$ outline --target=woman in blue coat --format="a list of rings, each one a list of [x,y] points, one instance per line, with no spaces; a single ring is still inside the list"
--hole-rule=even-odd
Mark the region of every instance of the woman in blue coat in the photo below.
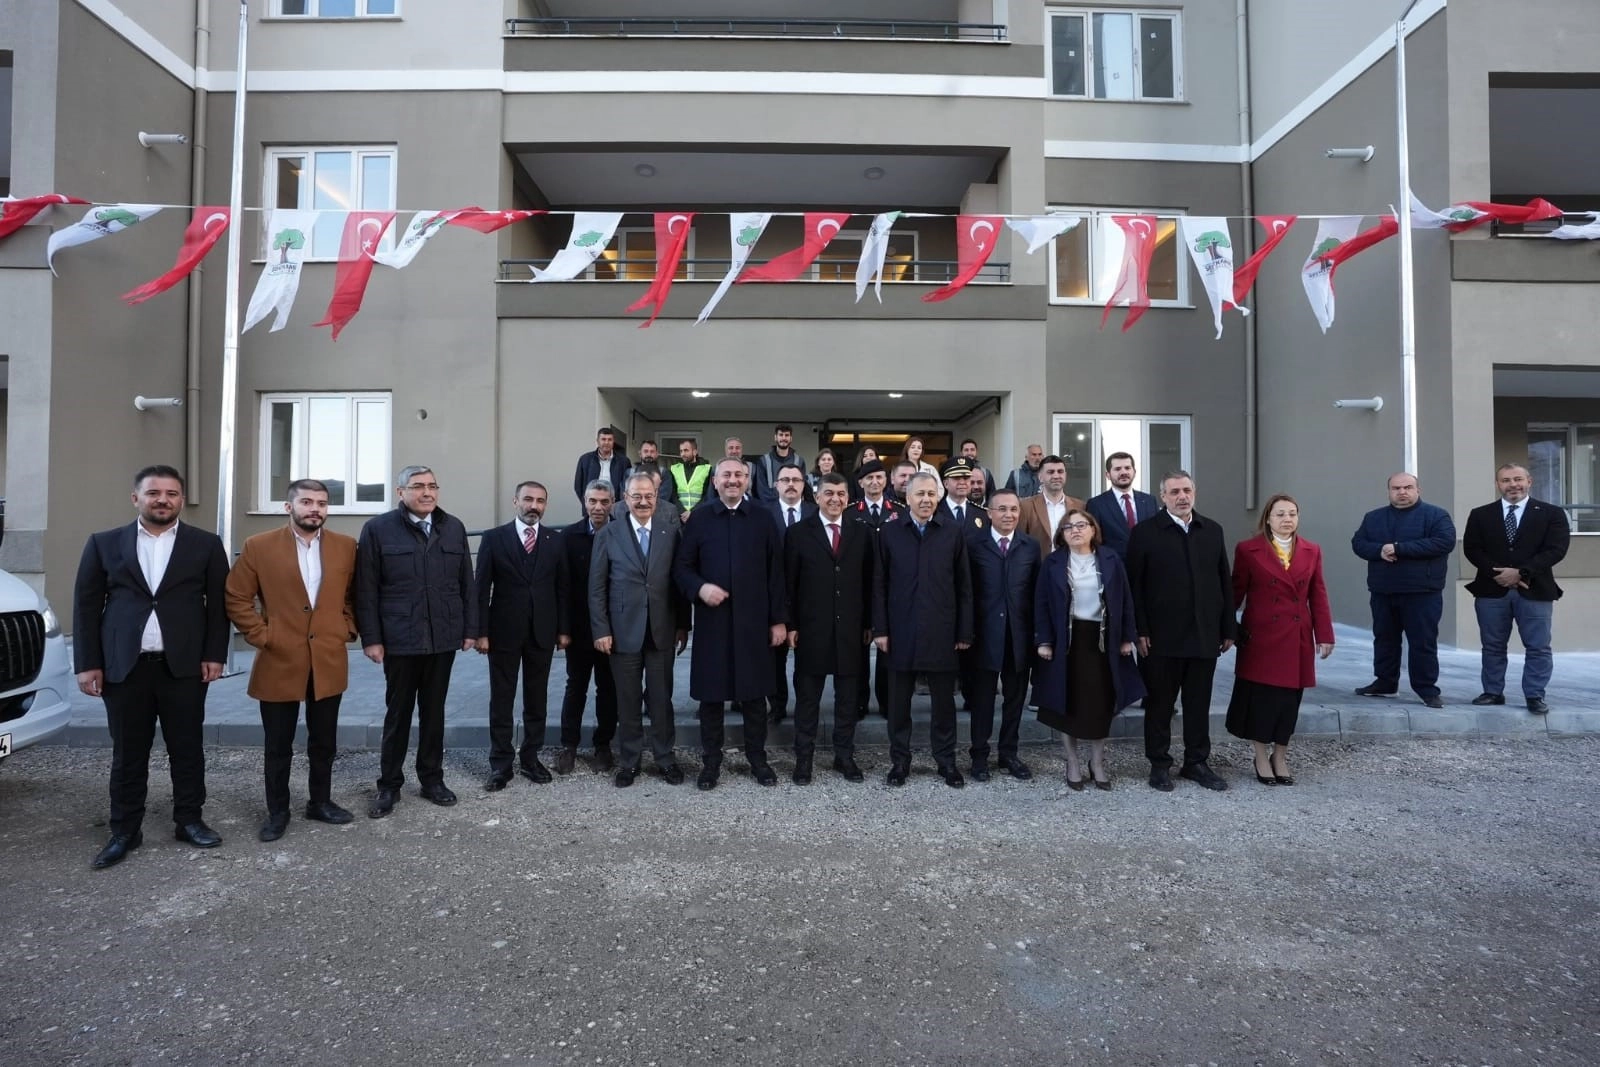
[[[1144,698],[1146,691],[1133,657],[1136,630],[1131,590],[1122,564],[1114,552],[1102,545],[1098,522],[1086,510],[1071,508],[1054,536],[1056,550],[1044,560],[1035,594],[1036,653],[1041,661],[1034,674],[1039,721],[1063,733],[1067,760],[1067,784],[1078,791],[1084,784],[1077,748],[1078,739],[1090,741],[1090,770],[1097,788],[1111,788],[1104,766],[1104,745],[1115,713]]]

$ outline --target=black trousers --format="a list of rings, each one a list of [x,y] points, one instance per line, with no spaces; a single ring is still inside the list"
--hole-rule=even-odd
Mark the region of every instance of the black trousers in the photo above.
[[[797,761],[813,759],[820,722],[820,703],[827,675],[803,673],[797,670],[794,679],[795,702],[794,725],[794,751]],[[834,679],[832,747],[835,759],[853,755],[855,730],[857,718],[858,680],[855,676],[835,674]]]
[[[662,650],[648,647],[639,653],[614,652],[609,657],[617,704],[618,766],[623,769],[635,770],[639,768],[645,739],[644,706],[648,702],[650,723],[649,736],[656,764],[660,769],[674,765],[675,724],[672,704],[674,652],[670,649]]]
[[[1181,694],[1183,713],[1184,767],[1208,761],[1210,753],[1209,722],[1213,680],[1217,662],[1216,657],[1169,657],[1152,654],[1143,661],[1148,692],[1145,703],[1144,729],[1147,757],[1154,768],[1169,768],[1173,761],[1170,754],[1171,720]]]
[[[775,691],[773,696],[768,698],[768,705],[771,710],[787,712],[789,700],[788,668],[789,646],[785,643],[772,650],[775,680]]]
[[[970,726],[971,756],[974,764],[985,762],[989,754],[989,739],[992,732],[997,691],[1001,694],[1002,704],[998,751],[1001,759],[1017,759],[1021,717],[1026,701],[1028,677],[1027,668],[1017,670],[1008,667],[1000,672],[974,669]]]
[[[888,720],[891,762],[897,765],[908,765],[911,760],[912,723],[911,704],[919,674],[926,677],[932,703],[930,742],[935,763],[942,767],[954,764],[957,732],[954,693],[957,682],[957,671],[939,672],[925,672],[892,670],[889,687]]]
[[[734,702],[734,707],[742,713],[744,728],[744,749],[752,766],[766,764],[767,698],[757,698],[752,700]],[[724,725],[725,707],[723,703],[700,702],[699,713],[703,764],[707,767],[720,767],[725,735]]]
[[[295,736],[300,715],[300,702],[282,702],[260,701],[260,711],[264,734],[264,772],[266,805],[269,812],[287,812],[290,804],[289,780]],[[342,694],[337,693],[320,700],[314,698],[314,679],[308,675],[305,709],[309,771],[308,799],[315,804],[331,800],[331,772],[336,749],[337,720]]]
[[[595,691],[596,726],[593,733],[593,743],[596,750],[609,748],[617,732],[618,714],[617,688],[608,656],[595,650],[591,644],[581,648],[576,642],[566,650],[566,683],[561,711],[560,741],[563,747],[577,748],[581,739],[581,726],[592,675]]]
[[[429,654],[386,655],[383,664],[386,683],[386,711],[381,746],[379,788],[398,790],[405,782],[403,770],[414,711],[418,724],[418,740],[414,767],[420,784],[425,787],[444,783],[442,766],[445,706],[455,651]]]
[[[1382,688],[1398,690],[1401,668],[1402,635],[1409,648],[1409,682],[1414,692],[1423,699],[1439,695],[1438,631],[1443,609],[1442,594],[1435,591],[1397,594],[1370,593],[1370,602],[1373,621],[1373,639],[1374,677]]]
[[[112,834],[131,834],[140,831],[148,792],[148,764],[158,722],[168,754],[173,793],[173,822],[180,826],[201,820],[205,796],[203,744],[204,706],[207,688],[199,676],[175,678],[163,658],[141,658],[123,682],[103,684],[103,696],[113,748],[109,790],[110,804],[109,827]]]
[[[886,656],[875,653],[874,646],[868,643],[862,650],[857,681],[858,703],[858,717],[865,718],[869,708],[869,699],[875,696],[879,710],[887,715],[889,700],[889,677],[891,673]]]
[[[544,744],[547,722],[549,676],[554,649],[538,647],[530,639],[517,649],[495,650],[492,645],[488,654],[490,691],[489,724],[490,749],[489,764],[492,773],[509,775],[512,769],[514,730],[514,706],[519,667],[523,683],[523,741],[517,756],[521,764],[528,767]]]

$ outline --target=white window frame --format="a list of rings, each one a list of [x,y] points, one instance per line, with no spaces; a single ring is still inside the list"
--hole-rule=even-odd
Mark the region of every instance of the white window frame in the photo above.
[[[884,279],[886,284],[908,284],[918,281],[919,243],[919,231],[912,229],[895,230],[891,228],[888,237],[891,242],[909,237],[912,243],[912,263],[907,277],[898,280]],[[829,242],[842,239],[858,241],[864,243],[869,234],[868,229],[840,229]],[[807,281],[823,282],[819,262],[827,252],[827,248],[808,268],[804,276]],[[839,282],[853,282],[855,272],[851,271],[849,278],[836,279]],[[889,265],[886,261],[885,268],[886,274]]]
[[[396,145],[360,145],[336,144],[319,145],[272,146],[266,149],[263,160],[262,189],[262,202],[267,208],[260,213],[261,233],[259,251],[260,260],[268,259],[267,238],[267,217],[278,202],[278,160],[288,157],[304,157],[306,167],[311,169],[308,184],[315,183],[315,153],[347,152],[352,154],[353,204],[359,204],[363,198],[361,183],[362,159],[387,156],[390,164],[385,208],[353,208],[349,210],[394,211],[397,199],[398,154]],[[390,223],[379,245],[379,251],[391,251],[395,244],[396,224]],[[335,248],[331,255],[306,256],[304,262],[337,262],[339,249]],[[302,209],[338,213],[340,209],[314,209],[306,205]]]
[[[1091,495],[1096,495],[1106,488],[1103,451],[1099,426],[1102,421],[1140,421],[1140,441],[1138,449],[1126,449],[1135,453],[1136,476],[1133,489],[1157,495],[1155,480],[1168,472],[1150,470],[1150,428],[1152,424],[1177,424],[1180,428],[1180,443],[1181,467],[1193,474],[1193,418],[1188,414],[1103,413],[1057,413],[1052,416],[1051,447],[1046,453],[1059,449],[1063,425],[1074,423],[1091,423],[1095,428],[1088,443],[1091,451],[1089,468],[1094,479]]]
[[[1180,103],[1185,101],[1183,71],[1183,30],[1181,12],[1175,10],[1104,7],[1051,6],[1046,8],[1045,42],[1046,48],[1046,90],[1048,98],[1099,103]],[[1132,59],[1135,83],[1132,99],[1111,99],[1094,96],[1093,17],[1096,13],[1132,16],[1134,28],[1134,48]],[[1140,21],[1143,17],[1171,21],[1173,49],[1172,63],[1173,95],[1169,97],[1148,97],[1143,94],[1142,50],[1138,46]],[[1063,94],[1054,92],[1054,46],[1053,19],[1062,16],[1081,17],[1084,21],[1084,45],[1082,61],[1084,68],[1084,94]]]
[[[626,258],[626,246],[631,235],[640,234],[647,234],[654,238],[655,231],[653,226],[641,226],[619,227],[607,248],[615,247],[619,262]],[[696,280],[696,273],[692,262],[695,256],[696,234],[691,223],[689,236],[683,254],[683,260],[690,261],[684,266],[685,276],[674,279],[678,281],[687,281]],[[580,276],[582,280],[612,283],[632,281],[637,282],[642,279],[610,278],[599,278],[593,265]],[[653,278],[656,252],[653,248],[649,261],[651,265],[651,277]]]
[[[349,437],[347,444],[347,469],[351,472],[346,482],[346,504],[329,506],[329,514],[375,514],[384,512],[395,504],[389,487],[393,447],[393,401],[391,392],[306,391],[265,393],[261,395],[258,418],[257,498],[261,512],[279,510],[285,501],[273,499],[271,485],[272,409],[275,404],[297,404],[295,440],[291,444],[290,464],[291,479],[319,477],[305,470],[306,452],[310,429],[306,414],[309,401],[315,399],[342,399],[346,402]],[[382,458],[385,493],[380,501],[354,501],[358,483],[358,440],[357,405],[378,404],[385,408],[387,433]]]
[[[1577,465],[1578,436],[1580,431],[1600,429],[1600,419],[1580,419],[1568,421],[1529,421],[1525,433],[1530,436],[1535,433],[1564,435],[1559,489],[1561,502],[1557,506],[1567,511],[1572,536],[1600,536],[1600,529],[1593,528],[1599,519],[1594,510],[1600,501],[1576,503],[1572,500],[1574,493],[1574,478]],[[1546,486],[1535,485],[1533,495],[1548,502],[1554,496]],[[1532,473],[1533,459],[1530,448],[1529,458],[1524,462]]]
[[[1109,290],[1097,293],[1094,286],[1098,280],[1092,276],[1089,298],[1071,298],[1058,296],[1056,240],[1069,239],[1080,230],[1087,231],[1090,271],[1094,269],[1096,245],[1102,226],[1112,215],[1152,215],[1161,220],[1173,220],[1178,228],[1175,236],[1177,263],[1177,299],[1151,299],[1151,308],[1193,309],[1190,298],[1188,257],[1181,240],[1181,220],[1186,214],[1183,210],[1143,208],[1102,208],[1050,206],[1047,213],[1082,216],[1084,221],[1051,242],[1047,263],[1049,302],[1054,305],[1103,307],[1112,294]]]
[[[382,12],[372,13],[368,11],[369,0],[355,0],[355,15],[320,15],[321,5],[325,0],[304,0],[308,10],[302,14],[284,12],[284,0],[272,0],[269,17],[275,19],[302,20],[344,20],[353,18],[372,19],[396,19],[401,17],[403,0],[392,0],[394,10],[390,12]]]

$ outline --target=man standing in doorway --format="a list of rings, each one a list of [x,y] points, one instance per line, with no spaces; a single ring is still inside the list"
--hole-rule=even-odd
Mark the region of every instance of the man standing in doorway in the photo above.
[[[1037,495],[1022,499],[1019,529],[1039,544],[1041,555],[1047,555],[1053,550],[1055,533],[1068,510],[1083,507],[1081,501],[1067,495],[1065,491],[1067,472],[1065,460],[1061,456],[1050,455],[1043,458],[1040,465],[1041,492]]]
[[[597,480],[605,482],[615,491],[624,482],[629,465],[627,457],[615,449],[616,431],[611,427],[607,426],[599,429],[596,436],[596,449],[582,455],[577,462],[573,485],[575,495],[581,504],[584,497],[585,487],[591,482]]]
[[[992,472],[986,469],[980,462],[978,446],[975,439],[967,438],[960,443],[958,451],[959,457],[967,460],[971,467],[973,484],[969,492],[969,499],[981,503],[994,495],[998,488]]]
[[[566,682],[561,713],[561,748],[555,768],[558,774],[570,774],[574,769],[591,675],[594,680],[596,724],[593,734],[594,768],[605,773],[615,768],[610,744],[617,731],[617,693],[608,655],[595,650],[590,618],[588,594],[591,563],[596,536],[609,522],[612,498],[609,488],[599,481],[590,483],[585,492],[585,517],[560,531],[568,568],[571,641],[565,653]]]
[[[765,501],[776,500],[778,496],[777,479],[780,471],[788,466],[798,469],[804,477],[805,471],[805,462],[803,457],[792,448],[793,430],[789,424],[780,424],[774,427],[772,447],[756,462],[755,469],[757,483],[751,494],[752,498]]]
[[[654,473],[659,480],[658,497],[661,501],[676,502],[676,489],[667,465],[662,461],[657,444],[649,439],[639,442],[639,459],[627,472],[627,477],[640,473]]]
[[[678,443],[679,462],[672,464],[669,471],[673,486],[673,496],[682,510],[682,518],[686,521],[691,513],[704,499],[711,472],[711,465],[699,457],[696,443],[691,439],[684,439]]]
[[[1042,445],[1031,444],[1026,447],[1024,462],[1008,476],[1005,487],[1016,492],[1019,498],[1025,500],[1040,493],[1040,468],[1045,457]]]
[[[1086,509],[1099,523],[1103,543],[1125,561],[1131,531],[1138,523],[1154,516],[1161,508],[1155,496],[1133,489],[1136,472],[1134,457],[1126,452],[1115,452],[1105,459],[1105,473],[1111,488],[1087,500]]]

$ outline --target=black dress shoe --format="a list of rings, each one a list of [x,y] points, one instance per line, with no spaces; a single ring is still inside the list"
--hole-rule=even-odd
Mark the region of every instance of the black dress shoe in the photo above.
[[[720,775],[720,765],[704,765],[697,778],[697,788],[702,791],[710,791],[717,786]]]
[[[1278,784],[1274,773],[1263,775],[1259,769],[1259,764],[1253,764],[1255,775],[1259,783],[1266,786],[1274,786]],[[1269,763],[1269,772],[1271,772],[1271,768]]]
[[[1070,772],[1066,778],[1066,783],[1071,791],[1083,791],[1086,786],[1086,781],[1082,778],[1075,780],[1071,777]],[[1152,775],[1152,785],[1154,783]]]
[[[987,761],[982,762],[975,762],[971,765],[970,774],[973,781],[981,783],[985,783],[991,780],[990,772],[988,768]]]
[[[128,853],[142,846],[142,832],[136,831],[131,834],[114,834],[94,859],[91,865],[93,869],[104,869],[120,863]]]
[[[398,798],[398,790],[392,789],[380,788],[370,805],[368,812],[369,818],[378,819],[388,816],[392,811]]]
[[[273,812],[269,812],[258,833],[259,840],[263,842],[271,842],[282,838],[287,828],[290,817],[288,810]]]
[[[615,760],[610,747],[597,747],[594,754],[593,763],[596,769],[602,772],[610,771],[615,765]]]
[[[494,772],[486,779],[484,789],[489,792],[496,792],[504,790],[511,780],[511,772]]]
[[[343,825],[352,822],[354,817],[351,812],[330,801],[315,801],[307,803],[304,816],[308,819],[334,825]]]
[[[1547,702],[1542,698],[1527,698],[1527,707],[1530,713],[1537,715],[1543,715],[1547,714],[1549,710]]]
[[[176,826],[174,834],[175,839],[198,848],[213,848],[219,846],[222,841],[221,837],[201,820],[197,820],[191,823]]]
[[[938,773],[948,787],[960,789],[964,787],[965,780],[954,763],[938,768]]]
[[[1159,767],[1151,770],[1148,781],[1149,787],[1165,792],[1172,792],[1175,788],[1175,784],[1172,780],[1169,768]]]
[[[792,781],[797,785],[803,786],[811,784],[813,780],[813,764],[811,759],[797,760],[792,776]]]
[[[660,769],[665,782],[670,785],[681,785],[685,780],[685,776],[681,767],[677,763],[672,763]]]
[[[999,760],[999,766],[1011,776],[1019,780],[1031,780],[1033,776],[1030,768],[1019,758],[1002,756]]]
[[[535,783],[540,784],[550,784],[553,779],[549,771],[535,755],[529,762],[522,763],[519,769],[521,773]]]
[[[848,781],[853,782],[863,782],[864,774],[851,756],[836,757],[833,762],[833,769]]]
[[[1354,693],[1361,696],[1374,697],[1392,696],[1396,694],[1399,690],[1384,687],[1376,681],[1368,685],[1357,688]]]
[[[1472,699],[1470,703],[1475,706],[1499,706],[1505,704],[1505,698],[1503,694],[1493,694],[1485,692]]]
[[[758,784],[764,787],[773,787],[777,785],[778,781],[776,773],[768,763],[754,764],[751,768],[752,775]]]
[[[638,774],[638,768],[621,768],[616,771],[613,780],[614,786],[618,788],[625,788],[631,786],[634,782]]]
[[[909,765],[896,763],[891,765],[886,780],[887,784],[892,787],[901,787],[906,784],[909,776]]]
[[[437,805],[443,807],[453,806],[457,801],[457,796],[446,786],[442,783],[421,787],[419,795]]]
[[[1202,762],[1183,766],[1179,776],[1193,781],[1207,789],[1215,791],[1225,791],[1228,787],[1226,781],[1212,771],[1206,763]]]
[[[575,767],[576,747],[562,747],[557,757],[555,768],[556,773],[564,776],[572,773]]]
[[[1422,698],[1422,704],[1427,707],[1433,709],[1441,709],[1445,706],[1444,702],[1440,696],[1432,696]]]

